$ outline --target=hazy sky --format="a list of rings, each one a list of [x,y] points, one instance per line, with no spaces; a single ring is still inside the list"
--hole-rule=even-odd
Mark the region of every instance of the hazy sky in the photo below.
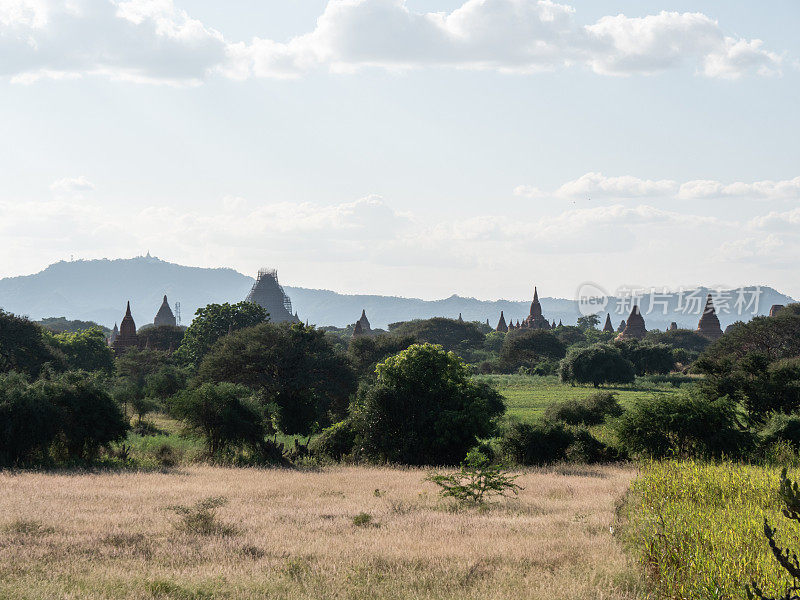
[[[800,1],[759,3],[729,0],[714,2],[456,0],[0,0],[0,277],[32,273],[59,259],[134,256],[149,251],[165,260],[199,266],[229,266],[253,275],[260,266],[277,266],[283,284],[430,298],[459,294],[485,298],[528,298],[535,282],[544,295],[572,297],[580,282],[595,281],[604,287],[766,284],[799,298],[800,215]]]

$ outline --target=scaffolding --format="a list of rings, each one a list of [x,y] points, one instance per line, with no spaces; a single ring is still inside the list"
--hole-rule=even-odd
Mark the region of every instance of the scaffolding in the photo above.
[[[295,320],[292,309],[291,301],[278,281],[277,270],[273,269],[263,268],[258,271],[257,278],[252,287],[250,292],[245,300],[257,304],[265,308],[270,314],[271,320],[278,321]]]

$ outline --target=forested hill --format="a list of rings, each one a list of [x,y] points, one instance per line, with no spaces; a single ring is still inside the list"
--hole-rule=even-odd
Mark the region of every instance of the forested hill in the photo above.
[[[0,279],[0,309],[34,318],[57,317],[95,321],[109,327],[122,319],[127,299],[131,301],[132,313],[138,326],[151,322],[166,293],[173,308],[180,301],[183,324],[188,324],[197,308],[213,302],[236,302],[244,299],[254,280],[232,269],[188,267],[147,256],[128,259],[58,262],[33,275]],[[365,309],[373,327],[385,328],[391,322],[436,316],[457,317],[460,312],[465,320],[489,321],[494,327],[502,309],[508,319],[521,320],[529,313],[530,299],[486,301],[456,296],[434,301],[377,295],[347,295],[325,290],[284,286],[300,318],[314,324],[344,326],[355,321]],[[641,303],[648,329],[666,328],[672,320],[683,327],[696,328],[701,308],[691,314],[680,309],[677,294],[667,300],[667,315],[661,307],[648,314],[648,301]],[[579,315],[574,300],[540,297],[545,318],[573,325]],[[758,314],[766,314],[772,304],[788,304],[792,299],[768,287],[761,287]],[[611,297],[608,307],[615,328],[626,315],[616,313],[617,300]],[[738,319],[735,315],[721,311],[720,318],[723,327]],[[289,279],[288,274],[279,272],[279,276]],[[705,298],[705,290],[696,294]]]

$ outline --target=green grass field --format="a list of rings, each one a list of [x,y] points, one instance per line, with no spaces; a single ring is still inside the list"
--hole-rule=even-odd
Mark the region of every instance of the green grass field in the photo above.
[[[623,514],[627,522],[621,535],[631,546],[649,576],[650,583],[659,598],[690,598],[694,600],[747,599],[744,586],[754,579],[772,597],[782,594],[791,582],[771,555],[763,530],[764,517],[778,530],[778,545],[797,551],[800,547],[800,526],[781,516],[781,504],[777,493],[780,468],[729,462],[714,464],[691,461],[661,461],[643,465],[639,476],[632,485]]]
[[[516,375],[477,375],[476,380],[494,384],[507,401],[507,417],[524,422],[532,422],[540,418],[547,406],[551,404],[576,399],[583,399],[599,390],[590,386],[573,386],[560,383],[556,376],[547,377]],[[652,378],[638,378],[634,384],[626,386],[606,386],[599,389],[617,392],[619,401],[624,406],[639,398],[650,397],[655,394],[669,394],[677,392],[680,388],[668,383],[661,382]],[[676,380],[679,384],[682,380]]]

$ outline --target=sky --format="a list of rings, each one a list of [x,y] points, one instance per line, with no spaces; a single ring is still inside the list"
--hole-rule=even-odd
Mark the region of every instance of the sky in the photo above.
[[[797,264],[800,253],[800,40],[796,34],[800,5],[796,0],[714,2],[471,0],[0,0],[0,277],[30,274],[58,260],[129,257],[149,253],[178,264],[234,268],[251,276],[262,266],[278,268],[281,283],[344,292],[440,298],[456,294],[486,299],[530,297],[534,284],[544,296],[571,297],[588,281],[612,293],[622,288],[730,287],[765,284],[800,299]]]

